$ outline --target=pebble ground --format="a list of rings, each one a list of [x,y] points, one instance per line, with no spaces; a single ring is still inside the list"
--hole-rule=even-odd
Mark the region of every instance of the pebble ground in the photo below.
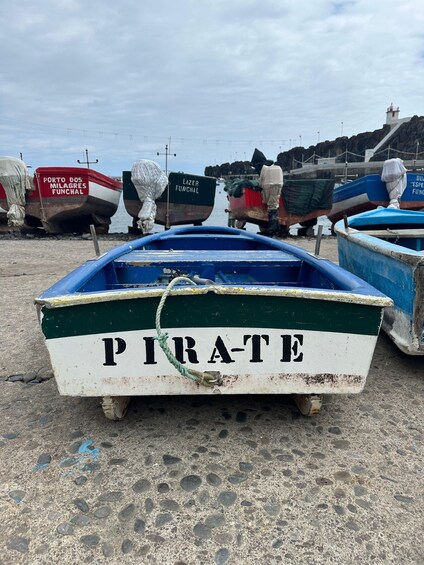
[[[423,427],[424,359],[405,356],[382,334],[379,338],[365,390],[359,395],[325,397],[322,412],[315,418],[301,417],[289,396],[201,396],[134,398],[124,421],[114,423],[104,418],[98,399],[62,397],[58,394],[32,302],[36,295],[92,254],[92,242],[81,240],[4,240],[0,240],[1,323],[0,396],[1,415],[0,430],[0,564],[163,564],[168,565],[279,564],[423,563],[424,499]],[[321,255],[337,259],[335,238],[324,238]],[[312,251],[316,242],[301,238],[294,242]],[[101,241],[102,251],[118,242]]]

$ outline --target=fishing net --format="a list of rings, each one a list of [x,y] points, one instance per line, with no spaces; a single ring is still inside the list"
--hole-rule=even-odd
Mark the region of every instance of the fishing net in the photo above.
[[[322,209],[328,210],[332,207],[334,180],[322,179],[301,179],[297,180],[286,180],[282,189],[282,197],[286,210],[290,213],[302,216],[306,215],[315,210]]]
[[[227,195],[238,198],[242,196],[243,192],[243,188],[249,188],[256,191],[261,191],[262,189],[260,185],[258,180],[253,179],[253,180],[248,179],[237,178],[225,181],[224,190],[229,194]]]

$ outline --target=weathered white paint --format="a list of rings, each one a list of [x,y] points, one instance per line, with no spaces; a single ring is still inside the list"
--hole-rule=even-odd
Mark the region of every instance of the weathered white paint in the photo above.
[[[424,351],[422,345],[423,337],[414,334],[412,325],[413,321],[410,316],[397,307],[391,307],[386,310],[382,324],[382,328],[389,336],[401,351],[410,355],[423,355]]]
[[[340,201],[333,204],[332,208],[328,214],[331,218],[331,216],[341,212],[361,205],[369,202],[368,196],[365,192],[354,196]]]
[[[364,385],[378,337],[340,333],[253,328],[185,328],[169,330],[168,345],[173,349],[173,337],[192,336],[195,341],[194,347],[199,363],[185,365],[199,371],[219,371],[223,378],[223,385],[210,389],[200,386],[181,375],[167,360],[158,343],[154,342],[156,364],[145,364],[146,359],[144,338],[155,337],[155,330],[149,330],[48,339],[47,343],[60,394],[75,396],[116,396],[213,393],[233,394],[296,393],[339,393],[360,392]],[[105,366],[105,338],[115,339],[119,337],[126,342],[126,350],[114,356],[115,366]],[[252,362],[252,339],[242,340],[245,335],[269,336],[267,341],[261,337],[260,362]],[[211,363],[217,336],[221,338],[234,363],[224,363],[219,353]],[[282,335],[290,335],[295,346],[291,353],[291,361],[282,362]],[[297,336],[303,334],[303,344],[299,344]]]
[[[121,191],[119,190],[112,189],[94,182],[90,181],[89,184],[89,196],[102,200],[109,202],[115,205],[118,205],[121,193]]]

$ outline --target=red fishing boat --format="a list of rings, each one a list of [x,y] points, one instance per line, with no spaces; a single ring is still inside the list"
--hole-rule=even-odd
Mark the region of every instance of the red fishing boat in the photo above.
[[[317,217],[327,215],[332,204],[332,196],[334,185],[334,180],[320,179],[303,179],[299,180],[288,180],[284,182],[279,202],[278,218],[282,235],[288,233],[291,226],[299,223],[303,226],[315,225]],[[233,195],[229,190],[229,201],[232,217],[239,222],[248,222],[258,225],[260,231],[265,231],[268,226],[268,210],[257,187],[251,188],[248,182]]]
[[[26,190],[24,209],[25,215],[24,222],[21,228],[42,228],[48,233],[66,233],[73,232],[82,233],[90,231],[89,225],[94,225],[98,233],[107,233],[113,215],[117,209],[122,189],[121,182],[89,168],[75,167],[39,167],[35,171],[31,184],[30,190]],[[9,201],[7,192],[0,182],[0,207],[5,211],[2,215],[3,223],[7,230],[6,213],[9,209]]]

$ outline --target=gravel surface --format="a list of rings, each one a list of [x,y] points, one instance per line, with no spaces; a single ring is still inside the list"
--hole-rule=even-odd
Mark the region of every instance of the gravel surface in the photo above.
[[[423,438],[424,359],[404,356],[384,335],[380,335],[365,390],[359,395],[325,397],[322,412],[316,418],[301,417],[289,396],[156,397],[132,399],[126,419],[118,423],[105,420],[98,399],[59,397],[33,303],[36,296],[83,261],[94,255],[92,242],[83,238],[29,238],[1,237],[0,242],[1,319],[0,398],[2,417],[0,427],[0,518],[0,564],[169,564],[337,564],[372,563],[423,564],[424,521]],[[322,242],[321,255],[337,261],[336,239],[327,236]],[[290,241],[313,252],[316,241],[298,237]],[[119,238],[100,238],[101,252],[119,244]]]

